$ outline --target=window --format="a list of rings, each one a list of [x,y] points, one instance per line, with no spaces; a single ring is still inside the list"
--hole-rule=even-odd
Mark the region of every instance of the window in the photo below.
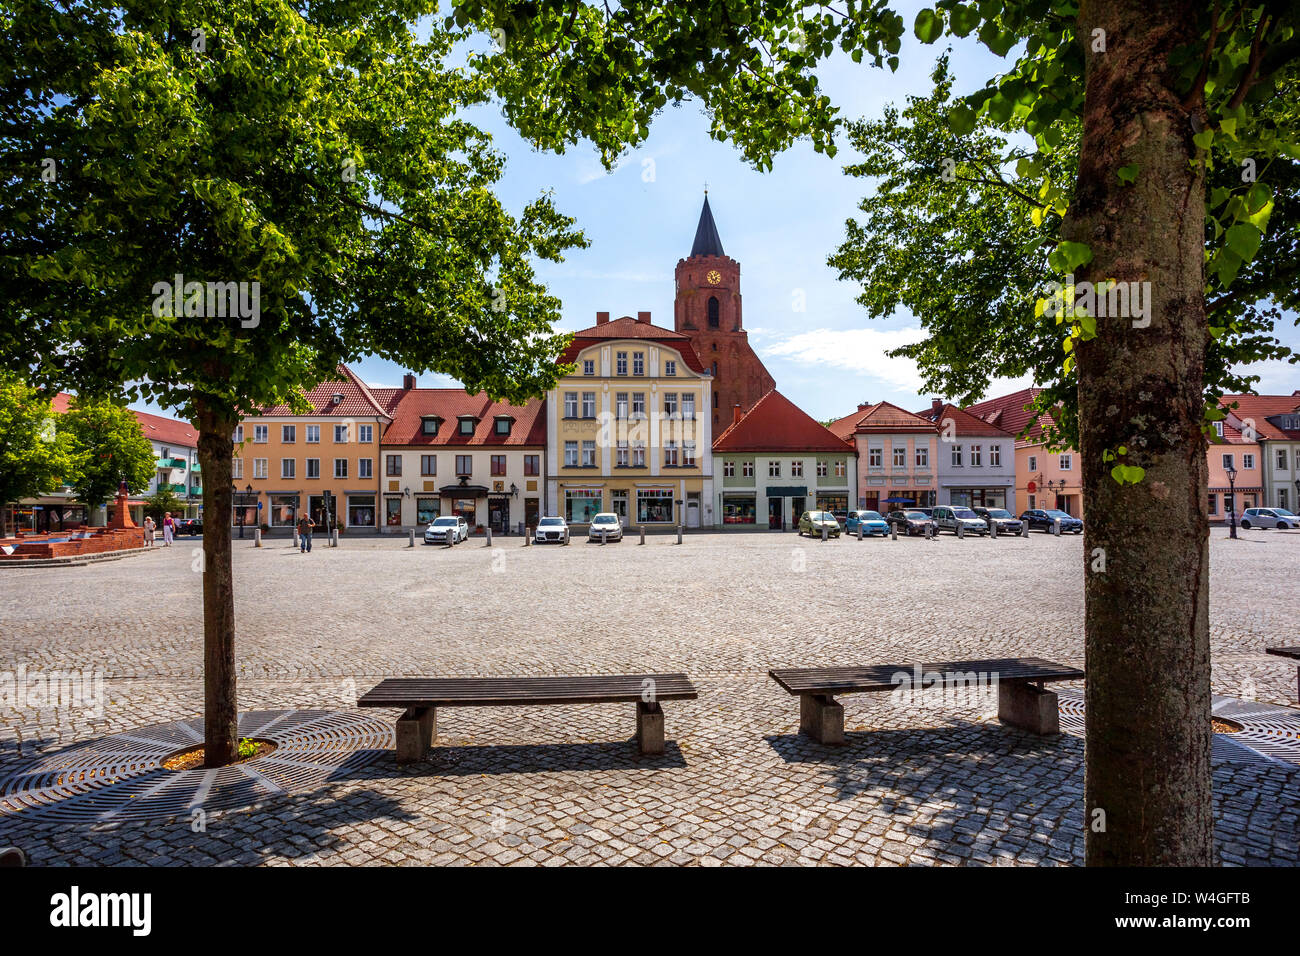
[[[1223,421],[1215,421],[1214,426],[1217,437],[1223,437]]]
[[[571,419],[578,417],[578,392],[564,392],[564,418]]]
[[[791,461],[791,478],[801,478],[804,474],[804,464],[802,460]],[[818,462],[819,468],[822,466],[822,463]]]
[[[696,396],[692,393],[686,393],[681,396],[681,418],[692,421],[695,417],[695,400]]]
[[[565,489],[565,514],[566,520],[572,523],[589,524],[594,516],[600,512],[602,503],[602,492],[597,489]]]
[[[1001,445],[994,445],[990,447],[989,453],[990,461],[990,466],[995,468],[1001,466]]]
[[[307,425],[305,427],[307,443],[320,443],[320,425]]]
[[[868,463],[870,468],[883,468],[883,449],[880,447],[870,447],[868,453]]]
[[[358,442],[367,444],[373,442],[373,425],[362,424],[358,426]]]
[[[730,460],[725,460],[723,466],[723,476],[729,478],[735,476],[735,467],[734,462]]]
[[[582,417],[585,419],[594,419],[596,416],[596,392],[582,392]]]
[[[630,459],[630,451],[627,442],[619,441],[616,446],[616,467],[628,467]]]
[[[972,445],[970,449],[970,463],[972,467],[981,467],[982,463],[982,447],[979,445]]]
[[[296,459],[291,458],[281,459],[281,478],[291,479],[296,477]]]
[[[295,517],[299,504],[299,496],[292,494],[270,495],[268,523],[273,527],[292,527],[295,522]]]
[[[755,471],[754,461],[746,461],[742,463],[742,477],[746,478],[750,478],[754,477]]]
[[[770,460],[768,472],[770,478],[781,478],[781,465],[779,460]]]
[[[264,479],[268,477],[268,459],[264,458],[254,458],[254,468],[253,479]]]
[[[915,449],[915,464],[918,469],[928,469],[928,445],[918,445]]]
[[[595,362],[591,359],[585,359],[583,362],[583,372],[584,376],[594,376],[595,372]]]
[[[431,415],[430,417],[422,417],[422,421],[421,430],[424,435],[436,435],[440,424],[440,419]]]
[[[665,376],[676,376],[676,360],[665,360],[664,367],[664,372]]]
[[[358,478],[367,479],[373,477],[373,459],[369,458],[362,458],[358,460]]]
[[[1036,456],[1028,456],[1028,469],[1031,473],[1038,470],[1037,460]]]
[[[645,393],[632,393],[632,418],[637,419],[641,419],[645,417],[646,406],[645,405]]]
[[[507,436],[511,433],[512,423],[512,419],[505,417],[497,417],[494,422],[494,430],[496,435],[503,436]]]
[[[375,495],[349,495],[348,500],[348,526],[374,527],[376,522],[375,505]]]
[[[637,376],[644,376],[644,352],[633,352],[633,374]]]
[[[616,353],[616,374],[625,377],[628,373],[627,351],[620,351]]]
[[[719,328],[719,316],[720,310],[718,298],[711,296],[707,305],[707,322],[709,328]]]
[[[306,477],[309,479],[320,479],[320,458],[309,458],[305,460],[306,468]]]
[[[640,468],[644,468],[646,464],[645,455],[645,444],[642,440],[632,443],[632,467]]]
[[[564,465],[567,467],[578,467],[578,445],[577,441],[565,441],[564,450]]]
[[[402,472],[402,455],[388,455],[386,458],[386,474],[389,476],[401,476]]]
[[[269,427],[266,425],[254,425],[254,443],[266,443],[268,440],[268,435]]]
[[[835,464],[835,477],[842,478],[846,477],[847,471],[847,463],[843,460],[837,460]]]
[[[1222,454],[1222,467],[1226,470],[1232,470],[1234,467],[1234,456],[1231,454]]]
[[[816,473],[817,477],[826,477],[828,473],[828,466],[827,461],[819,460],[816,465]],[[802,476],[802,470],[801,468],[799,476]]]
[[[1059,470],[1066,471],[1072,470],[1072,455],[1068,454],[1061,454],[1058,458]]]
[[[1285,510],[1288,506],[1288,494],[1287,489],[1283,488],[1277,490],[1277,507]]]
[[[616,419],[623,420],[628,417],[628,393],[624,392],[616,393]]]
[[[1287,451],[1284,449],[1276,449],[1276,468],[1283,471],[1287,470]]]
[[[677,393],[664,393],[664,414],[670,417],[676,417],[678,409],[678,397]]]
[[[495,454],[490,457],[490,472],[492,476],[505,476],[507,473],[507,456]]]
[[[538,476],[540,473],[540,455],[524,455],[524,476]]]
[[[423,525],[427,525],[440,515],[440,499],[434,498],[418,498],[416,504],[416,513],[417,523]]]
[[[951,447],[951,463],[953,467],[962,467],[962,446],[956,444]]]
[[[340,459],[335,458],[334,461],[334,477],[337,479],[346,479],[348,476],[348,460],[344,458]]]
[[[243,479],[243,459],[239,458],[232,458],[232,479]]]
[[[421,476],[437,476],[437,456],[433,454],[423,454],[421,457]]]
[[[673,491],[665,489],[637,489],[637,517],[638,523],[670,523],[673,519]]]
[[[682,467],[694,467],[696,464],[696,445],[694,441],[684,441],[682,447]]]
[[[893,464],[895,468],[906,468],[906,447],[901,445],[893,447]]]
[[[236,427],[232,438],[233,444],[242,444],[244,440],[244,429],[242,424],[237,426]]]
[[[462,417],[458,419],[458,432],[460,435],[467,436],[473,435],[478,421],[471,417]]]
[[[1218,514],[1218,495],[1213,493],[1208,495],[1208,514],[1212,516]]]
[[[1248,469],[1246,470],[1254,469],[1255,465],[1255,457],[1253,454],[1243,453],[1243,469]]]
[[[455,467],[457,477],[472,475],[472,455],[456,455]]]
[[[334,443],[347,443],[349,439],[348,436],[348,425],[334,425]]]
[[[596,444],[594,440],[582,440],[582,465],[585,467],[596,467]]]
[[[282,425],[282,443],[296,443],[296,425]]]
[[[669,441],[664,444],[664,465],[667,467],[675,467],[680,465],[678,447],[674,441]]]

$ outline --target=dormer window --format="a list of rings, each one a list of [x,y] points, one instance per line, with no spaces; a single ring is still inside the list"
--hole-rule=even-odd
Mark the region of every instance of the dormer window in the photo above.
[[[442,419],[438,416],[422,416],[421,419],[422,424],[421,429],[422,434],[430,436],[436,436],[438,432]]]
[[[472,436],[477,426],[479,420],[477,417],[468,415],[458,416],[458,434],[462,436]]]
[[[499,415],[494,417],[494,433],[499,436],[506,436],[510,435],[513,422],[513,417],[506,415]]]

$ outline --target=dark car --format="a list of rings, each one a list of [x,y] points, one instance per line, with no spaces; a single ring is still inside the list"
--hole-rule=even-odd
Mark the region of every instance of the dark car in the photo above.
[[[1022,513],[1020,517],[1022,521],[1027,522],[1030,530],[1040,530],[1048,533],[1052,532],[1054,523],[1059,519],[1062,533],[1082,534],[1083,526],[1082,521],[1058,509],[1031,509]]]
[[[1012,515],[1005,509],[997,508],[975,507],[972,510],[989,524],[990,528],[996,524],[998,534],[1020,535],[1023,527],[1023,522]]]
[[[175,533],[177,536],[185,534],[192,536],[203,534],[203,528],[202,519],[196,518],[183,518],[175,520]]]
[[[925,513],[915,509],[891,511],[886,517],[886,521],[890,526],[907,535],[924,534],[927,526],[933,527],[933,519]]]

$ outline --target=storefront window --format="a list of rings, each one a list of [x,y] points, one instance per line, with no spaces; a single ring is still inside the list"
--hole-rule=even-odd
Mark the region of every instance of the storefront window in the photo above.
[[[602,499],[602,492],[598,489],[566,489],[565,496],[565,517],[568,522],[573,523],[589,524],[593,516],[601,511]]]
[[[452,503],[452,509],[451,513],[455,515],[463,516],[471,527],[476,526],[476,499],[454,499]]]
[[[348,499],[348,527],[375,527],[375,495],[350,495]]]
[[[323,532],[338,527],[337,517],[338,497],[331,495],[329,499],[329,509],[325,507],[326,498],[322,495],[313,495],[308,497],[308,504],[311,517],[315,524],[317,530]]]
[[[732,497],[723,499],[723,524],[756,524],[756,499],[752,497]]]
[[[269,524],[273,527],[291,527],[296,523],[299,495],[271,495],[270,500],[270,515]]]
[[[825,511],[839,511],[843,512],[848,510],[848,495],[819,495],[817,498],[817,509]]]
[[[401,524],[401,509],[402,499],[394,497],[385,498],[386,518],[386,524],[389,526],[396,526]]]
[[[440,504],[440,500],[435,498],[419,498],[416,503],[417,509],[417,524],[426,525],[432,522],[441,513]]]
[[[642,489],[637,491],[637,523],[671,523],[673,519],[673,494],[672,490],[650,489]]]
[[[628,493],[625,491],[611,491],[612,511],[619,516],[623,523],[626,524],[628,516]]]

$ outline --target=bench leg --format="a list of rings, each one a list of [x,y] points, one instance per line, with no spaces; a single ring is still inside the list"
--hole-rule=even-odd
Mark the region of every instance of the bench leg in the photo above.
[[[665,750],[664,719],[661,706],[656,702],[648,703],[639,700],[636,705],[636,734],[640,752],[644,754],[663,754]]]
[[[845,744],[844,733],[843,706],[832,699],[832,695],[804,694],[800,696],[800,731],[821,743],[829,745],[841,745]]]
[[[396,726],[396,758],[398,764],[407,764],[421,761],[436,737],[436,709],[432,707],[424,708],[410,707],[398,720]]]
[[[1026,682],[999,682],[999,706],[998,717],[1003,723],[1042,735],[1056,734],[1060,732],[1057,694]]]

